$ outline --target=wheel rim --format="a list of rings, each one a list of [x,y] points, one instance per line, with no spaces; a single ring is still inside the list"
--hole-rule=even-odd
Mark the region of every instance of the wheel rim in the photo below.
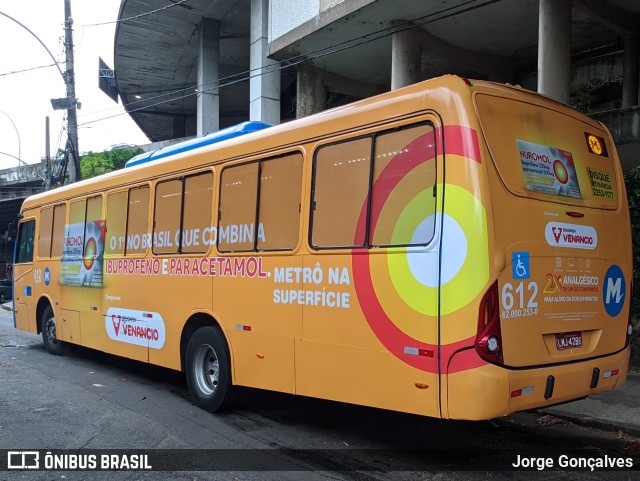
[[[52,344],[57,344],[56,322],[55,317],[50,317],[52,318],[47,319],[45,323],[45,334],[48,341]]]
[[[215,392],[218,386],[219,380],[219,361],[213,348],[208,345],[200,345],[197,350],[194,359],[195,375],[195,379],[199,389],[204,395],[209,396]]]

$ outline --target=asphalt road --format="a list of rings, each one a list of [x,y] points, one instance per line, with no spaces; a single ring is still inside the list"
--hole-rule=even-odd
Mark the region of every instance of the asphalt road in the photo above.
[[[37,449],[127,449],[207,449],[221,461],[220,470],[168,472],[151,471],[87,472],[54,471],[50,472],[0,471],[0,480],[34,479],[51,480],[69,479],[140,480],[172,479],[181,480],[263,480],[270,479],[299,480],[457,480],[486,479],[487,473],[473,470],[489,465],[491,479],[529,479],[538,472],[505,471],[518,455],[531,456],[552,452],[555,456],[575,449],[590,448],[602,456],[635,456],[635,463],[639,461],[638,440],[590,429],[526,412],[488,422],[452,422],[255,390],[244,390],[241,407],[213,416],[191,404],[183,376],[178,373],[76,347],[65,357],[54,357],[45,352],[39,336],[14,330],[10,312],[0,311],[0,450]],[[630,480],[638,478],[638,471],[582,471],[568,468],[539,474],[546,479],[579,480]],[[263,460],[262,470],[245,471],[241,464],[253,457]],[[384,390],[384,379],[380,379],[380,388]],[[7,460],[0,459],[0,470]]]

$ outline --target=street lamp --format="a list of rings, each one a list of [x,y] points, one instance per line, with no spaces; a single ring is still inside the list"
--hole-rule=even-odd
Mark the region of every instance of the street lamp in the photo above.
[[[21,157],[21,141],[18,129],[12,119],[4,110],[0,109],[1,114],[2,113],[8,118],[12,125],[16,133],[18,140],[18,155],[17,159],[22,162]]]
[[[70,175],[72,183],[79,180],[79,155],[76,110],[79,106],[75,94],[73,63],[72,22],[70,0],[65,0],[65,47],[67,62],[66,71],[66,75],[62,71],[55,57],[38,36],[22,23],[4,12],[0,11],[0,15],[5,17],[22,27],[38,41],[47,52],[52,59],[62,78],[67,88],[67,104],[64,108],[68,108],[68,143],[71,147],[70,150],[74,159]],[[64,99],[53,99],[53,102]]]

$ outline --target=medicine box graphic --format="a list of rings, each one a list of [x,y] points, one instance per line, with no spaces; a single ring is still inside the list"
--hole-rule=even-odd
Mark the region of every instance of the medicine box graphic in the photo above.
[[[581,195],[572,154],[569,152],[552,147],[521,140],[516,140],[524,177],[526,190],[549,194],[565,196],[581,199]]]

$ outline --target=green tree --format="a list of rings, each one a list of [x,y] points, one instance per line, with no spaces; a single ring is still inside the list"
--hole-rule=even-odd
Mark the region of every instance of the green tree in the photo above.
[[[140,147],[133,149],[121,149],[108,151],[97,153],[91,152],[80,159],[81,179],[86,179],[123,168],[126,162],[143,151]]]

